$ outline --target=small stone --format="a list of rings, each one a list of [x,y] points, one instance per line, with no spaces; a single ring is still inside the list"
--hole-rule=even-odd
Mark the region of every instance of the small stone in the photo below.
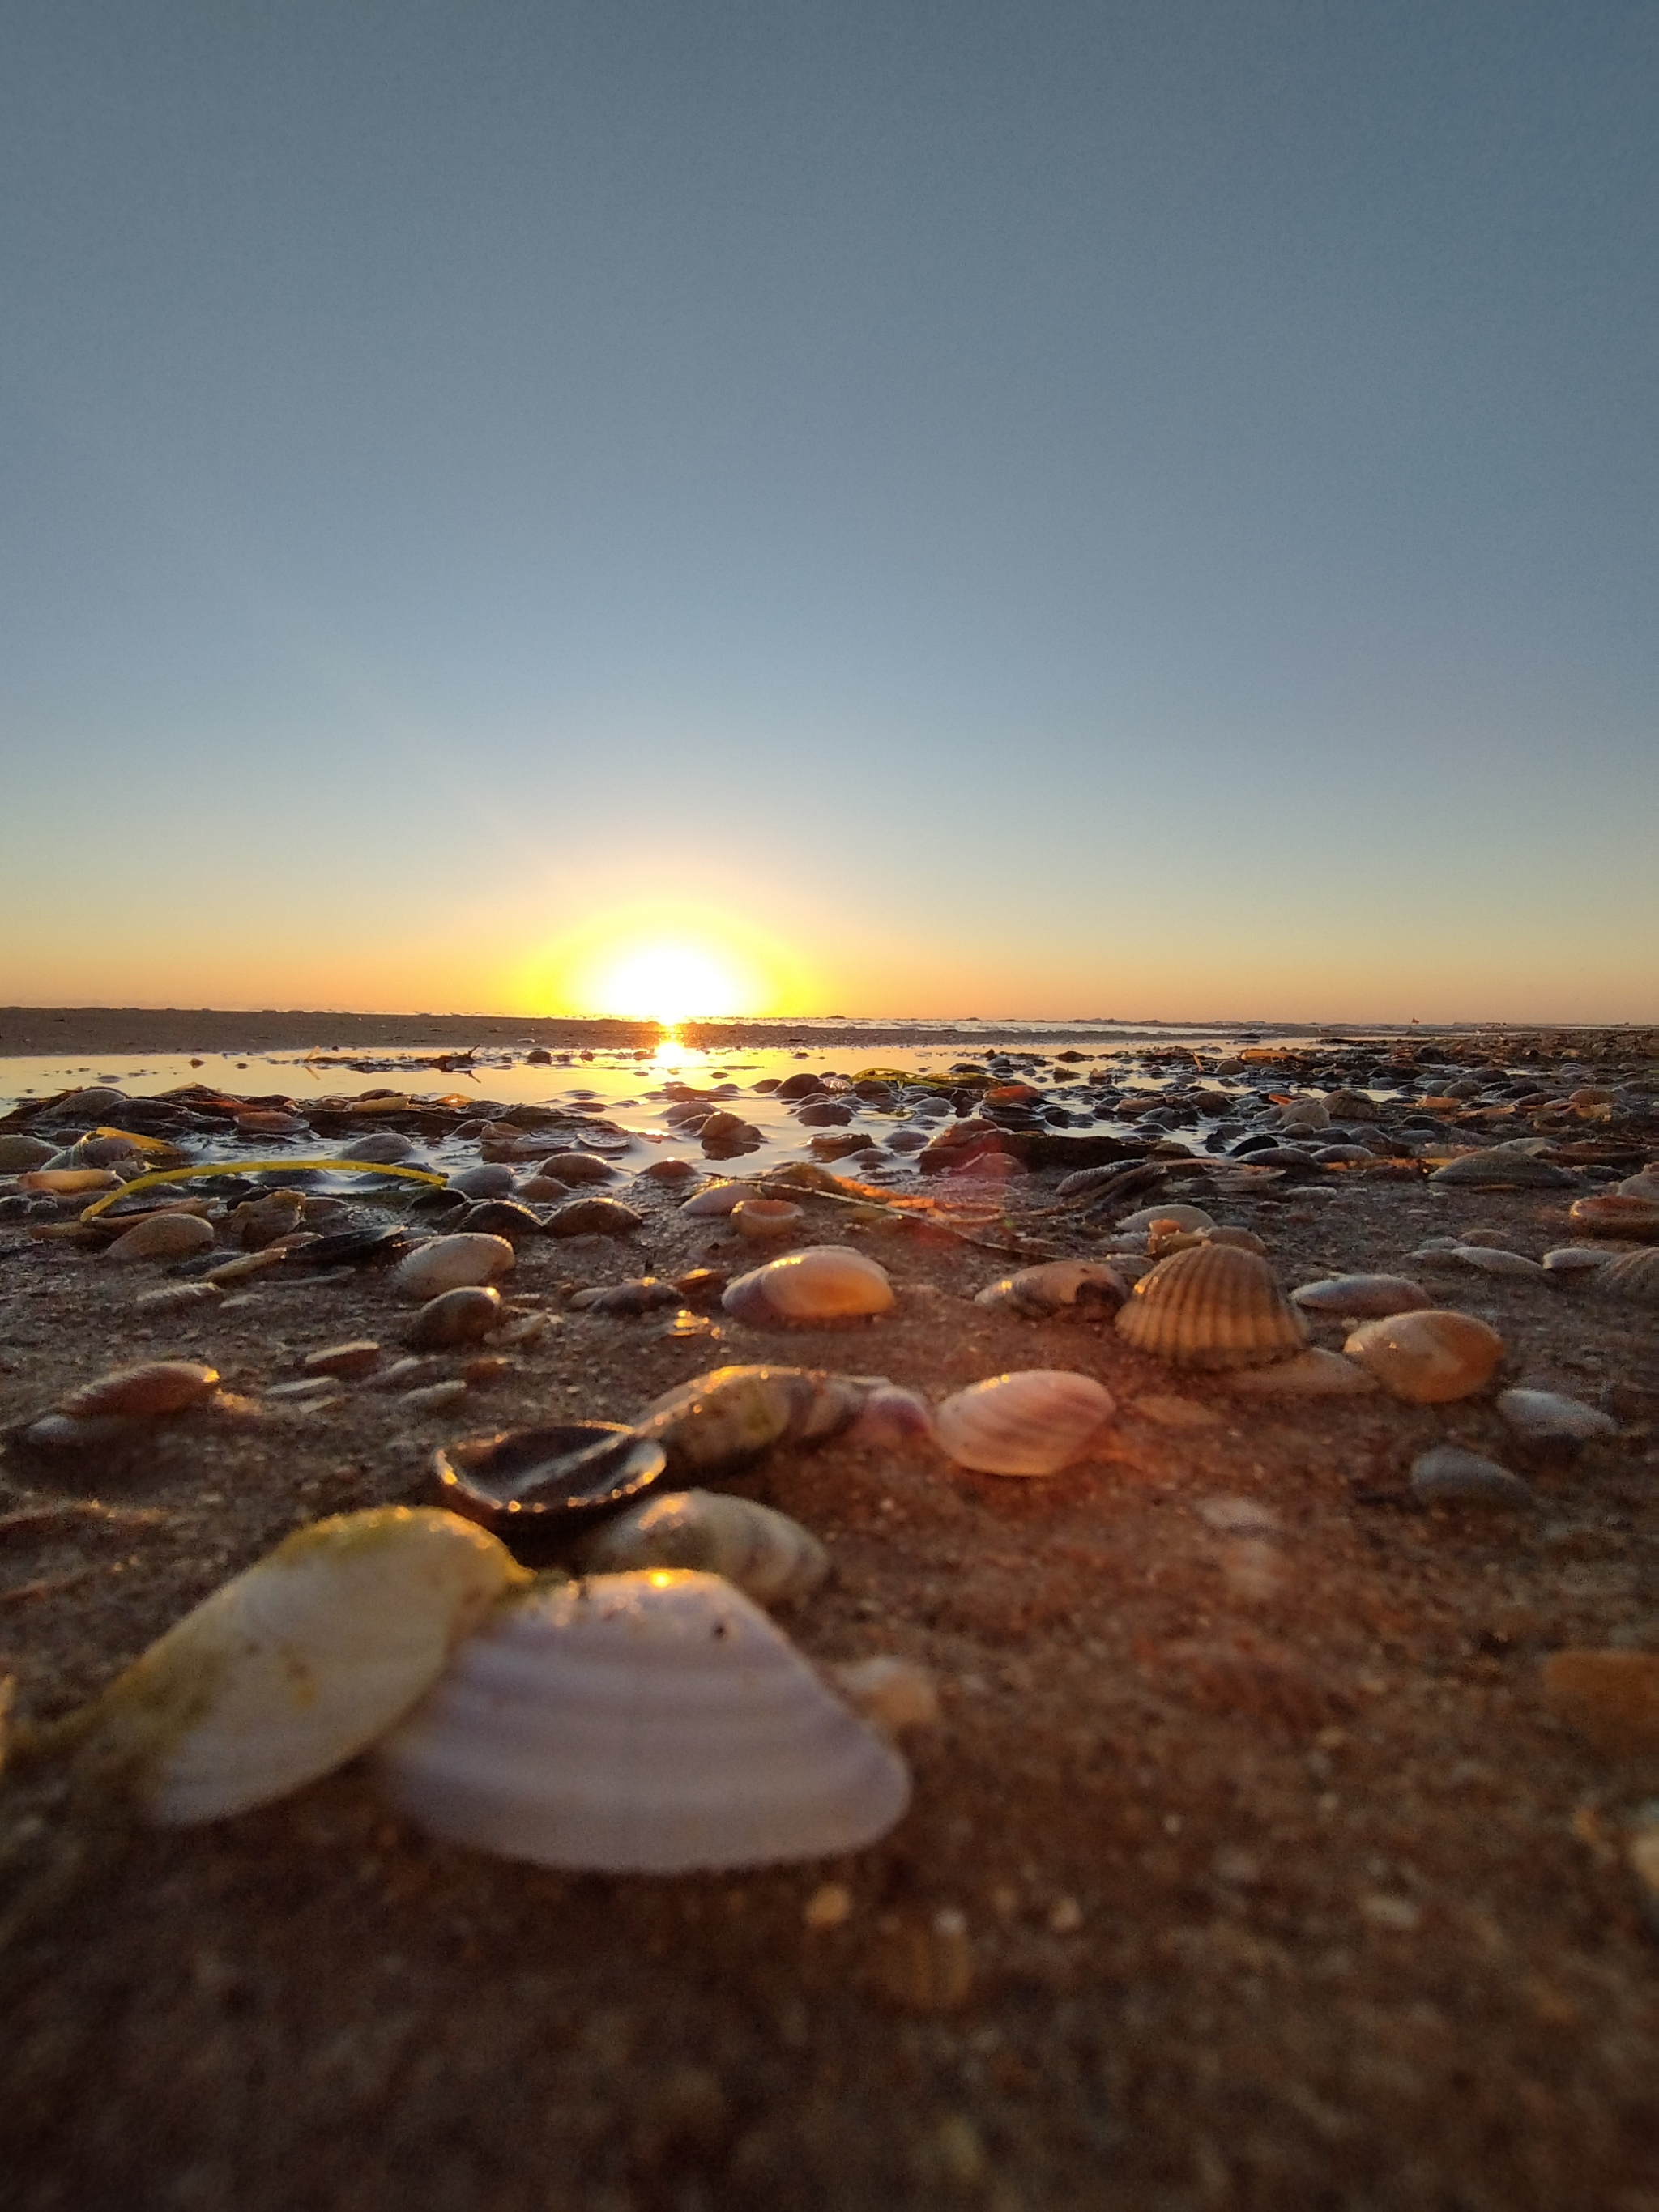
[[[365,1374],[377,1365],[382,1351],[380,1343],[373,1340],[356,1340],[317,1350],[303,1358],[302,1366],[308,1374],[354,1377]]]
[[[441,1293],[422,1307],[404,1333],[404,1340],[415,1351],[435,1351],[477,1342],[499,1325],[502,1310],[501,1294],[492,1287],[465,1285]]]
[[[1363,1896],[1359,1900],[1359,1909],[1363,1915],[1374,1924],[1393,1932],[1408,1934],[1415,1931],[1420,1924],[1421,1910],[1413,1900],[1395,1895],[1377,1893]]]
[[[447,1178],[445,1188],[472,1199],[503,1198],[510,1196],[514,1189],[514,1178],[510,1167],[501,1164],[487,1164],[464,1170]]]
[[[461,1377],[471,1389],[487,1388],[497,1382],[512,1369],[514,1363],[507,1358],[493,1354],[474,1358],[465,1362],[461,1370]]]
[[[1535,1389],[1513,1389],[1498,1394],[1495,1409],[1517,1436],[1530,1442],[1578,1443],[1615,1437],[1620,1431],[1616,1419],[1565,1395]]]
[[[148,1433],[148,1424],[141,1419],[112,1416],[79,1418],[54,1413],[34,1421],[22,1432],[25,1444],[44,1449],[71,1451],[122,1443]]]
[[[1496,1462],[1456,1446],[1441,1446],[1420,1455],[1412,1464],[1411,1490],[1424,1504],[1455,1505],[1508,1511],[1529,1510],[1536,1502],[1528,1484]]]
[[[21,1174],[37,1169],[53,1156],[57,1148],[49,1142],[25,1134],[0,1133],[0,1175]]]
[[[868,1962],[869,1976],[877,1993],[898,2009],[920,2014],[936,2014],[953,2010],[966,2001],[973,1983],[971,1949],[964,1916],[955,1908],[944,1908],[927,1920],[910,1914],[884,1916]]]
[[[1430,1183],[1485,1188],[1547,1188],[1575,1187],[1577,1177],[1526,1151],[1496,1147],[1461,1155],[1430,1174]]]
[[[1075,1934],[1082,1928],[1084,1917],[1077,1899],[1064,1894],[1054,1901],[1048,1914],[1048,1924],[1051,1932],[1058,1936]]]
[[[702,1170],[692,1162],[674,1156],[656,1159],[639,1170],[642,1175],[663,1182],[678,1182],[698,1174]]]
[[[424,1302],[454,1288],[478,1286],[513,1270],[515,1264],[514,1248],[507,1239],[490,1236],[458,1234],[436,1237],[408,1255],[392,1270],[391,1283],[403,1296]]]
[[[557,1180],[568,1187],[603,1182],[616,1179],[619,1171],[604,1159],[589,1153],[579,1152],[560,1152],[544,1158],[540,1163],[540,1174]]]
[[[1544,1255],[1541,1264],[1546,1273],[1561,1278],[1580,1279],[1596,1273],[1613,1259],[1615,1253],[1611,1248],[1593,1248],[1573,1245],[1552,1249]]]
[[[597,1197],[569,1200],[549,1216],[544,1225],[546,1235],[559,1238],[588,1236],[617,1237],[629,1235],[643,1225],[641,1215],[618,1201]]]
[[[936,1725],[940,1711],[937,1686],[931,1674],[919,1663],[895,1656],[881,1656],[840,1665],[832,1670],[840,1688],[866,1718],[888,1734],[896,1735],[908,1729]]]
[[[179,1259],[212,1249],[216,1241],[213,1225],[195,1213],[169,1212],[151,1215],[136,1224],[106,1249],[102,1258],[120,1264],[137,1261]]]

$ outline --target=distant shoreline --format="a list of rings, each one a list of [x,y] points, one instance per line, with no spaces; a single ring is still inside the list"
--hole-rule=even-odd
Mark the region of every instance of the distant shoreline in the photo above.
[[[0,1006],[0,1059],[81,1054],[97,1057],[184,1053],[247,1054],[309,1050],[464,1049],[653,1050],[667,1032],[658,1022],[421,1013],[337,1013],[312,1011]],[[855,1045],[860,1048],[927,1045],[983,1045],[990,1036],[1028,1029],[1048,1042],[1103,1041],[1100,1024],[1017,1018],[972,1026],[819,1018],[687,1023],[678,1032],[684,1044],[709,1051]],[[1301,1039],[1379,1037],[1547,1039],[1584,1054],[1659,1054],[1659,1033],[1648,1025],[1314,1024],[1263,1021],[1163,1022],[1149,1019],[1111,1031],[1112,1042],[1179,1040],[1183,1033],[1256,1030],[1266,1036]]]

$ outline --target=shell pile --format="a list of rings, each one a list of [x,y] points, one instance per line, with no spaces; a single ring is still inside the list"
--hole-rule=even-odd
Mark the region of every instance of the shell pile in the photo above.
[[[907,1809],[911,1785],[900,1755],[841,1700],[750,1600],[714,1575],[656,1570],[538,1591],[508,1604],[464,1647],[433,1694],[381,1745],[376,1762],[382,1785],[398,1808],[437,1837],[562,1869],[665,1874],[781,1863],[859,1849],[884,1833]]]

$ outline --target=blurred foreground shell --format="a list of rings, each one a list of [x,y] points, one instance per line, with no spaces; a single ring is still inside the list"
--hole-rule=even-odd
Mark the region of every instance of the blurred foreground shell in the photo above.
[[[1303,1349],[1309,1339],[1301,1316],[1282,1297],[1270,1267],[1258,1255],[1229,1246],[1209,1243],[1174,1253],[1138,1281],[1117,1317],[1116,1328],[1137,1350],[1185,1367],[1215,1370],[1263,1364]]]
[[[872,1842],[899,1820],[909,1800],[909,1775],[900,1755],[829,1690],[800,1654],[746,1596],[712,1574],[659,1571],[600,1577],[512,1601],[462,1649],[430,1698],[382,1745],[378,1763],[383,1784],[399,1808],[433,1834],[513,1857],[570,1869],[665,1874],[779,1863],[846,1852]]]
[[[1495,1373],[1505,1349],[1498,1334],[1475,1317],[1452,1310],[1436,1309],[1401,1314],[1368,1322],[1348,1336],[1343,1350],[1394,1395],[1414,1403],[1449,1403],[1481,1389]]]
[[[112,1684],[82,1721],[99,1753],[130,1772],[147,1815],[163,1825],[191,1825],[218,1819],[281,1797],[355,1757],[402,1717],[436,1680],[452,1650],[510,1584],[526,1578],[501,1545],[465,1520],[439,1510],[394,1507],[336,1517],[299,1531],[190,1613]]]
[[[976,1295],[975,1304],[987,1307],[1006,1307],[1030,1319],[1046,1319],[1068,1311],[1078,1316],[1109,1313],[1121,1304],[1127,1293],[1125,1283],[1106,1266],[1085,1261],[1066,1260],[1041,1263],[986,1287]]]
[[[934,1419],[940,1448],[959,1465],[981,1472],[1015,1476],[1042,1476],[1054,1474],[1079,1458],[1115,1412],[1114,1401],[1103,1387],[1091,1377],[1068,1370],[1037,1370],[995,1376],[951,1395],[939,1407]]]
[[[829,1554],[811,1533],[788,1516],[747,1498],[697,1489],[658,1495],[610,1520],[584,1541],[575,1558],[583,1572],[611,1575],[653,1567],[699,1570],[722,1577],[763,1606],[792,1602],[817,1589],[830,1572]]]
[[[1659,1249],[1629,1252],[1616,1258],[1595,1274],[1594,1286],[1599,1293],[1640,1304],[1659,1306]]]
[[[672,1474],[706,1474],[743,1464],[781,1441],[816,1443],[841,1433],[859,1419],[873,1394],[884,1386],[884,1377],[855,1378],[789,1367],[732,1365],[710,1371],[652,1401],[633,1424],[635,1434],[663,1445]]]
[[[71,1419],[155,1418],[181,1411],[218,1389],[218,1371],[204,1364],[183,1361],[158,1361],[114,1370],[76,1390],[61,1401],[58,1411]]]
[[[875,1315],[890,1310],[896,1300],[890,1279],[879,1264],[848,1246],[815,1246],[786,1255],[732,1281],[724,1294],[721,1304],[737,1318],[757,1325],[797,1324]]]

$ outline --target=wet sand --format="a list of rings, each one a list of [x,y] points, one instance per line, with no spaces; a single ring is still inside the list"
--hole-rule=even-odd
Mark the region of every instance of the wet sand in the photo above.
[[[1042,1482],[971,1475],[924,1449],[778,1451],[738,1483],[818,1531],[836,1573],[786,1625],[824,1661],[898,1651],[935,1673],[944,1719],[908,1741],[916,1802],[891,1837],[842,1863],[670,1881],[555,1875],[433,1843],[390,1812],[361,1764],[271,1807],[198,1831],[137,1829],[60,1768],[24,1769],[0,1800],[5,2069],[0,2147],[9,2201],[32,2212],[234,2205],[258,2212],[702,2212],[702,2208],[1119,2207],[1654,2212],[1655,1926],[1626,1857],[1632,1819],[1659,1791],[1659,1759],[1598,1752],[1548,1707],[1541,1664],[1565,1645],[1655,1650],[1659,1444],[1638,1392],[1657,1387],[1653,1311],[1551,1285],[1468,1273],[1427,1279],[1505,1339],[1506,1376],[1588,1399],[1634,1389],[1619,1437],[1526,1474],[1538,1508],[1511,1516],[1413,1510],[1405,1472],[1426,1445],[1451,1440],[1518,1463],[1489,1396],[1425,1408],[1382,1399],[1266,1402],[1139,1356],[1102,1320],[1027,1322],[970,1303],[1011,1262],[950,1232],[956,1188],[935,1222],[857,1231],[899,1286],[898,1311],[872,1322],[777,1333],[715,1316],[716,1338],[568,1310],[581,1285],[747,1261],[727,1234],[635,1179],[635,1236],[523,1244],[507,1294],[548,1324],[461,1408],[428,1416],[362,1382],[311,1410],[267,1395],[317,1346],[373,1336],[393,1356],[408,1314],[380,1276],[260,1277],[211,1309],[159,1316],[135,1301],[169,1277],[0,1228],[0,1423],[17,1423],[121,1360],[200,1357],[222,1373],[222,1395],[96,1467],[9,1450],[0,1464],[0,1658],[31,1721],[72,1710],[201,1596],[309,1519],[420,1495],[436,1443],[550,1414],[625,1419],[656,1393],[720,1362],[767,1359],[893,1377],[930,1395],[1015,1367],[1076,1367],[1106,1382],[1121,1415],[1089,1460]],[[1425,1237],[1480,1229],[1531,1255],[1567,1240],[1570,1191],[1451,1190],[1405,1167],[1201,1203],[1260,1233],[1285,1284],[1349,1265],[1410,1273]],[[1004,1234],[1051,1249],[1091,1250],[1044,1174],[1008,1186]],[[805,1908],[826,1881],[848,1889],[846,1918],[814,1927]],[[1602,1040],[1624,1079],[1652,1066],[1637,1043]]]

